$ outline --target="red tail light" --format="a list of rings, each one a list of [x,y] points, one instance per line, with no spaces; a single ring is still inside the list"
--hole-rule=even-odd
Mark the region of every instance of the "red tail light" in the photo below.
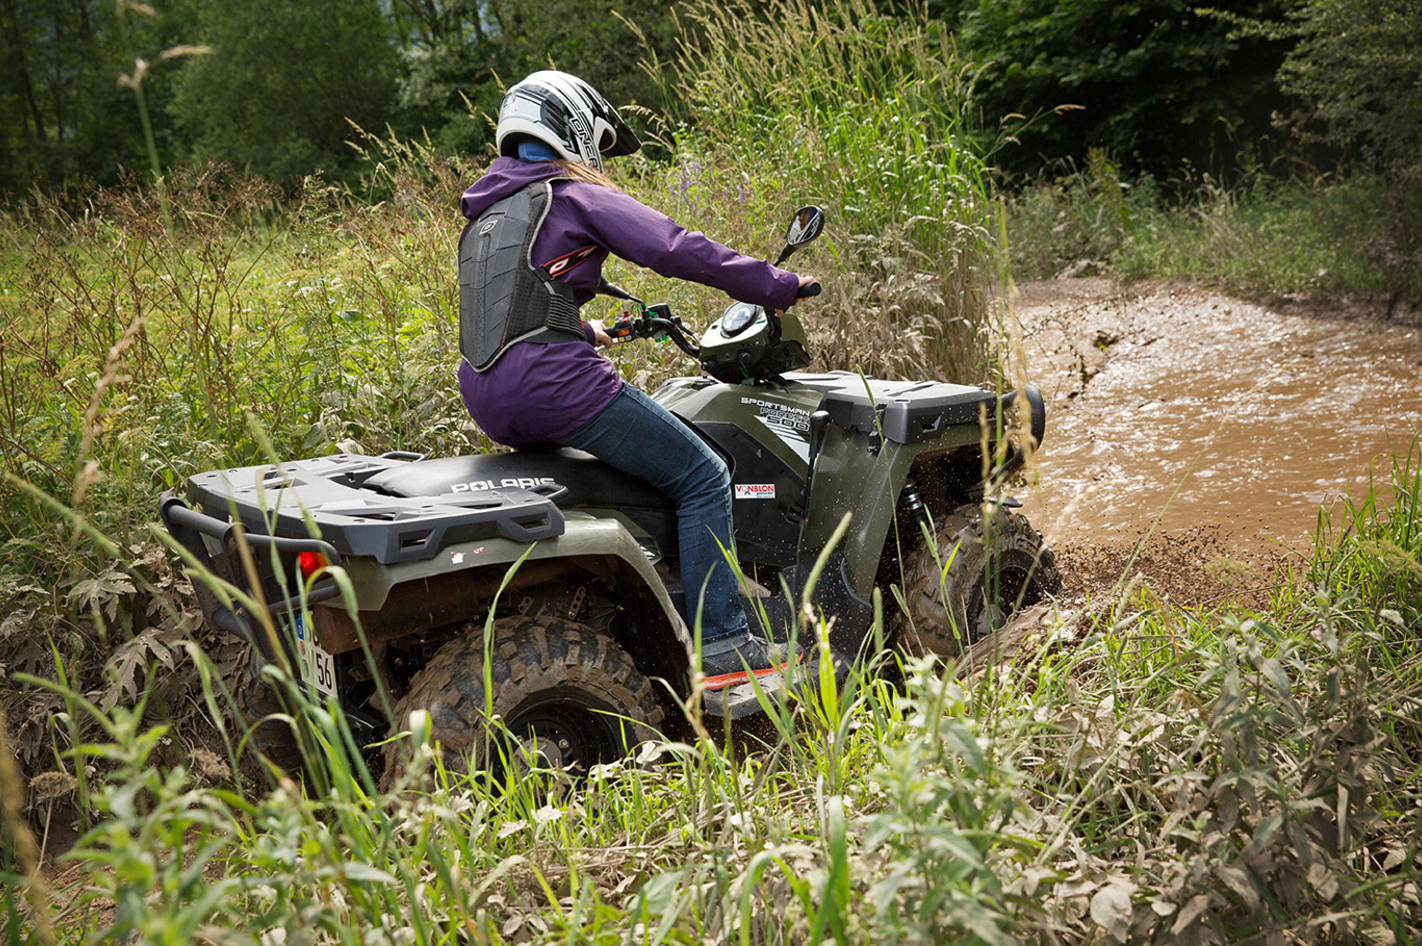
[[[297,564],[303,579],[310,581],[319,572],[329,564],[327,558],[321,552],[302,551],[297,554]]]

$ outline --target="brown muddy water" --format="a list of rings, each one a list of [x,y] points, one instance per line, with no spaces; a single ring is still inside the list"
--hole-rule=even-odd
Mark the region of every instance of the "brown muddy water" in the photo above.
[[[1089,586],[1114,580],[1143,535],[1154,532],[1137,556],[1146,581],[1171,597],[1201,602],[1223,597],[1242,581],[1260,589],[1271,583],[1273,568],[1309,547],[1320,509],[1347,493],[1366,492],[1370,474],[1386,482],[1389,455],[1405,453],[1422,425],[1422,313],[1414,307],[1360,304],[1319,308],[1296,303],[1259,304],[1188,286],[1160,284],[1121,286],[1103,278],[1024,283],[1015,301],[1029,379],[1041,388],[1048,403],[1048,431],[1038,466],[1039,484],[1020,493],[1031,521],[1053,541],[1065,563]]]

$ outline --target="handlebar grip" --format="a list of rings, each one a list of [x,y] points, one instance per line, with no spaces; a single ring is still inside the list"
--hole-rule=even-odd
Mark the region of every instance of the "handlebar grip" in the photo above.
[[[798,288],[796,299],[818,296],[822,290],[821,284],[817,281],[813,281]]]

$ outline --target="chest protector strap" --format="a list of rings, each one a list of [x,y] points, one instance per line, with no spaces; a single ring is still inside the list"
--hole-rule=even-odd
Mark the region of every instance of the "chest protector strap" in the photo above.
[[[465,227],[459,240],[458,257],[460,300],[460,351],[477,373],[487,371],[512,344],[523,341],[547,344],[585,340],[572,288],[552,278],[533,264],[530,253],[551,205],[553,178],[532,184],[496,203]]]

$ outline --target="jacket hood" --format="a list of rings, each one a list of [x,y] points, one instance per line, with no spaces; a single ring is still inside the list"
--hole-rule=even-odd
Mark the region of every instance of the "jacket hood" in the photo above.
[[[464,192],[461,198],[461,211],[464,217],[474,219],[495,203],[506,198],[529,184],[557,176],[563,173],[561,168],[546,162],[526,162],[510,157],[500,157],[493,162],[482,176]]]

